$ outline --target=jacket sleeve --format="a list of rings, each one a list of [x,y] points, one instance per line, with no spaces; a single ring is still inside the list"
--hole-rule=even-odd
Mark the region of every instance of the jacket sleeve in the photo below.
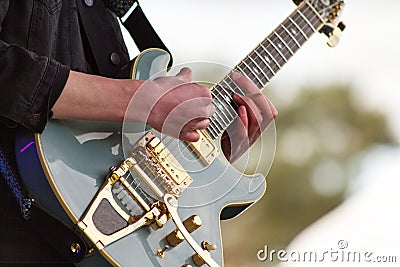
[[[32,131],[37,132],[42,132],[50,114],[50,110],[64,87],[69,74],[69,68],[47,57],[43,57],[18,46],[8,44],[0,39],[0,109],[1,121],[5,123],[10,127],[20,124]]]

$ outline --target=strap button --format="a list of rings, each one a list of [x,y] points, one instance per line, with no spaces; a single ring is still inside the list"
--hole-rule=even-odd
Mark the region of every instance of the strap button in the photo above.
[[[94,2],[94,0],[84,0],[85,4],[90,7],[93,6]]]
[[[115,52],[113,52],[112,54],[111,52],[110,58],[111,62],[115,65],[119,65],[121,61],[120,58],[119,54]]]

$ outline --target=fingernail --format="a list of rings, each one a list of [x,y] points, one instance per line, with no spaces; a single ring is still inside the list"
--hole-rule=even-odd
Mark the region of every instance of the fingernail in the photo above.
[[[231,76],[233,80],[234,79],[238,79],[241,78],[242,75],[241,74],[237,72],[233,72]]]

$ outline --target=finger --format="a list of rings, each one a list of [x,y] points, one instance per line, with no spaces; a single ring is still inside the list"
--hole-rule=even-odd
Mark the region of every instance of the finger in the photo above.
[[[248,130],[248,116],[247,111],[245,106],[239,106],[238,110],[238,114],[239,118],[241,121],[243,125],[244,129]]]
[[[253,130],[253,128],[258,127],[260,127],[261,124],[263,119],[260,111],[256,104],[252,101],[252,99],[244,97],[238,94],[234,94],[233,97],[234,102],[240,105],[245,106],[248,120],[248,125],[249,131]]]
[[[254,84],[254,82],[249,79],[249,78],[242,74],[237,72],[233,72],[231,76],[232,80],[247,94],[249,94],[260,93],[260,89]]]
[[[196,131],[182,131],[180,134],[179,139],[184,140],[182,141],[194,142],[198,141],[200,138],[200,136],[198,132]]]
[[[271,101],[270,102],[269,98],[266,97],[267,102],[270,108],[272,115],[274,119],[278,116],[278,111]]]
[[[175,76],[179,79],[184,82],[188,82],[186,83],[192,82],[192,72],[190,68],[186,67],[185,67],[180,70],[180,72]]]
[[[191,99],[185,102],[185,111],[187,116],[194,116],[194,118],[201,118],[203,119],[211,117],[213,115],[215,111],[215,107],[212,102],[211,98],[205,97],[196,97],[198,98]]]
[[[194,119],[184,126],[191,130],[202,130],[207,128],[210,124],[210,120],[208,119]]]

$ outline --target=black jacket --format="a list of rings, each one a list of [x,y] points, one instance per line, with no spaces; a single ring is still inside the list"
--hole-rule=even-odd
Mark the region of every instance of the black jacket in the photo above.
[[[42,132],[49,117],[53,105],[62,91],[69,74],[69,70],[74,70],[111,77],[115,76],[119,71],[130,60],[115,15],[105,8],[102,0],[0,0],[0,147],[9,158],[10,163],[14,164],[14,133],[16,128],[23,127],[35,132]],[[2,177],[0,177],[0,201],[1,205],[0,220],[0,263],[17,260],[21,262],[56,262],[63,257],[36,234],[21,217],[17,206]]]
[[[0,0],[0,117],[10,128],[19,124],[35,132],[41,132],[44,128],[52,106],[61,92],[68,77],[70,69],[89,73],[100,74],[104,76],[114,76],[129,59],[116,18],[109,10],[105,8],[102,0]],[[85,3],[93,3],[92,7]]]

